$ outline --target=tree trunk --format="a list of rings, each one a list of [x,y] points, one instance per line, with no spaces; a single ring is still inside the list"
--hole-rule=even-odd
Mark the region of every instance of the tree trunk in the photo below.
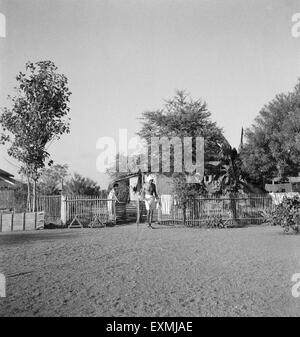
[[[280,183],[283,180],[284,176],[285,167],[285,163],[283,161],[279,161],[277,165],[277,170],[279,181]]]
[[[31,212],[31,188],[29,176],[26,172],[27,182],[27,203],[26,208],[28,212]]]
[[[32,207],[33,206],[32,208],[33,212],[36,212],[36,183],[37,183],[36,179],[34,179],[33,184],[33,203]]]

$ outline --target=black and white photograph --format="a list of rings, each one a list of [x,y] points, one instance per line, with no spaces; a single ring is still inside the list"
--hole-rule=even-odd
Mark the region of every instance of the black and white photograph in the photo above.
[[[99,332],[117,336],[172,334],[189,336],[196,333],[196,319],[212,317],[300,317],[300,0],[0,0],[0,317],[97,317]]]

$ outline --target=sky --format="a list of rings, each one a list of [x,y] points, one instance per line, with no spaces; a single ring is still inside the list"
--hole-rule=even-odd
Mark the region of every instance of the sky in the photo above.
[[[13,88],[16,84],[15,75],[23,70],[27,61],[53,60],[59,71],[67,76],[72,94],[70,103],[71,133],[50,145],[49,151],[55,163],[68,164],[71,170],[96,180],[105,189],[110,178],[96,169],[96,159],[100,152],[96,147],[97,139],[106,136],[118,139],[119,128],[127,128],[129,137],[135,135],[140,126],[139,118],[144,111],[161,108],[165,99],[171,98],[177,89],[184,89],[194,98],[201,98],[207,102],[212,118],[221,127],[232,146],[239,146],[241,127],[249,127],[263,106],[274,98],[276,94],[292,90],[300,74],[300,38],[292,37],[292,15],[300,12],[300,2],[296,0],[101,0],[0,0],[0,12],[6,17],[6,37],[0,37],[0,108],[7,105],[7,95],[13,93]],[[18,170],[17,163],[7,156],[6,147],[0,146],[0,168],[15,174]]]

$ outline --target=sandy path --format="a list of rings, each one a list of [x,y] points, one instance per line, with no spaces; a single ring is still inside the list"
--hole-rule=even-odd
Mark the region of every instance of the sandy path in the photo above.
[[[7,298],[0,298],[0,316],[77,316],[81,315],[96,316],[251,316],[275,316],[300,315],[300,298],[293,298],[291,292],[292,283],[291,278],[294,273],[300,273],[300,236],[284,235],[280,228],[258,227],[240,229],[212,230],[160,227],[154,230],[149,229],[142,225],[128,225],[128,226],[100,229],[66,230],[52,230],[0,235],[0,271],[7,276]]]

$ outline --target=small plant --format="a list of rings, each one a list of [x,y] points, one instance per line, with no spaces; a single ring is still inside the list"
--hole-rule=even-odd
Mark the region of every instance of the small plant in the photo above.
[[[205,225],[205,227],[210,228],[227,228],[227,226],[226,222],[222,219],[221,215],[215,215],[206,220]]]
[[[300,229],[300,196],[296,196],[292,198],[284,198],[282,202],[278,205],[269,213],[264,213],[265,223],[273,225],[279,225],[283,228],[285,232],[289,232],[291,229],[298,234]]]

